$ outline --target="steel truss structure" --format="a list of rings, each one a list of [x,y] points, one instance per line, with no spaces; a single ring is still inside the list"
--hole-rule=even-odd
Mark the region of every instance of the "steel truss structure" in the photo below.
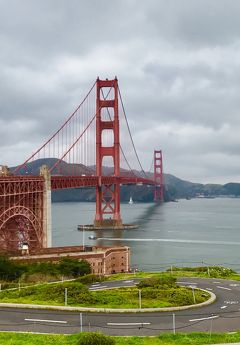
[[[23,244],[26,243],[33,249],[37,249],[42,247],[44,242],[43,221],[43,205],[44,179],[40,176],[36,177],[30,176],[25,177],[19,176],[7,176],[0,178],[0,250],[11,252],[15,252],[22,248]]]

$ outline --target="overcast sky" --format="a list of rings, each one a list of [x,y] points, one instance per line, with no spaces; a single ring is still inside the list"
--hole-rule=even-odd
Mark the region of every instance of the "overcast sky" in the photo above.
[[[144,167],[148,170],[151,163],[154,148],[163,150],[164,160],[164,171],[194,182],[226,183],[230,181],[240,182],[240,1],[234,0],[92,0],[14,0],[0,0],[0,163],[11,166],[22,162],[57,128],[79,103],[98,75],[101,79],[118,77],[135,143]]]

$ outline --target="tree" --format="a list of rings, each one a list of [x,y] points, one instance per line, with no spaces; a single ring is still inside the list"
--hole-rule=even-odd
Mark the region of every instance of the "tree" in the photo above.
[[[23,265],[17,264],[11,261],[6,255],[2,254],[0,254],[0,279],[5,280],[12,281],[19,278],[25,271],[25,269]]]
[[[78,261],[77,259],[74,259],[67,257],[60,260],[58,267],[59,271],[62,275],[69,276],[77,277],[78,276],[83,276],[83,275],[91,273],[91,267],[89,263],[85,260]]]

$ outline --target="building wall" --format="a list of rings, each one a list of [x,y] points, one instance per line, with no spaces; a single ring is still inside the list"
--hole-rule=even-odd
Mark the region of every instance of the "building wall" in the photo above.
[[[90,263],[93,274],[106,275],[115,273],[128,272],[130,271],[130,251],[129,247],[93,247],[91,251],[83,251],[83,247],[79,246],[75,247],[66,247],[46,248],[42,249],[38,252],[27,255],[21,255],[10,258],[13,260],[24,262],[47,262],[45,261],[57,262],[64,257],[68,257],[77,259],[82,260],[84,259]]]

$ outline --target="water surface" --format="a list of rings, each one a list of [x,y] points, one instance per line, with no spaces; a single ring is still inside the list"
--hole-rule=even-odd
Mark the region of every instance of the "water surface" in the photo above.
[[[84,231],[84,244],[94,244],[111,246],[126,245],[131,248],[131,266],[146,270],[159,270],[172,265],[190,266],[204,264],[219,264],[228,266],[240,271],[240,199],[223,198],[203,199],[182,200],[161,205],[138,203],[121,205],[122,217],[125,223],[138,223],[140,228],[132,230],[105,230],[97,232]],[[72,245],[81,245],[83,241],[83,233],[76,230],[78,224],[89,224],[93,222],[95,207],[95,203],[53,203],[52,207],[53,229],[53,246]],[[91,240],[87,237],[94,234],[98,240]]]

